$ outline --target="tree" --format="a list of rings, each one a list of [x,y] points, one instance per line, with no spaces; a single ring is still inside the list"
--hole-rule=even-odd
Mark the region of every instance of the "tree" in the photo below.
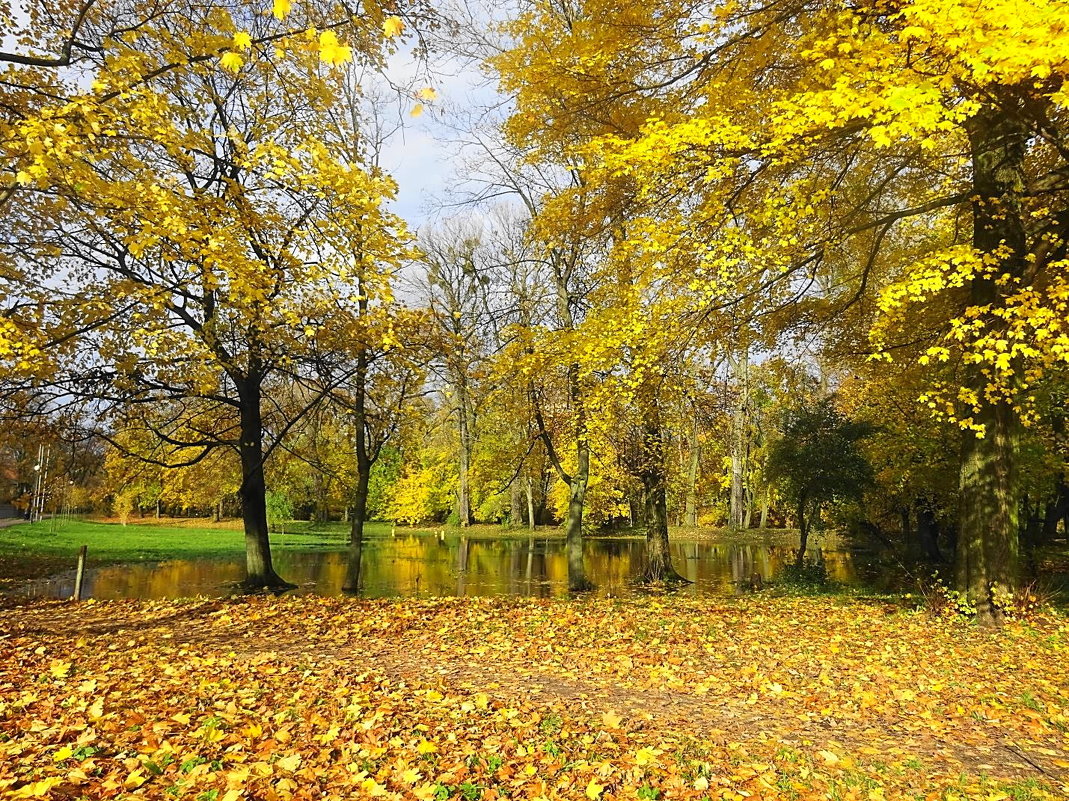
[[[378,171],[337,156],[326,114],[339,92],[340,71],[320,61],[341,62],[352,55],[331,31],[276,52],[276,22],[237,2],[231,5],[176,5],[136,30],[136,46],[119,37],[103,49],[91,93],[75,100],[61,114],[86,117],[79,129],[98,127],[104,135],[75,137],[65,150],[48,133],[62,122],[28,118],[15,126],[25,150],[14,155],[23,203],[6,207],[10,249],[41,288],[22,288],[25,297],[54,311],[56,333],[78,344],[65,358],[54,386],[57,399],[80,397],[94,403],[101,423],[112,413],[133,414],[170,448],[163,458],[141,454],[164,466],[192,465],[220,446],[235,448],[242,463],[241,503],[246,537],[248,586],[284,586],[271,564],[264,496],[264,461],[295,420],[264,420],[264,385],[277,373],[302,382],[301,358],[314,349],[317,321],[346,319],[354,314],[353,265],[347,259],[349,242],[360,239],[367,261],[397,261],[403,251],[401,226],[380,207],[395,185]],[[59,299],[47,297],[56,283],[70,288]],[[378,44],[371,38],[367,57],[374,58]]]
[[[837,411],[831,397],[800,404],[786,413],[780,438],[772,445],[768,459],[768,470],[773,479],[780,483],[780,491],[787,500],[793,504],[800,532],[800,545],[795,559],[799,567],[803,564],[812,526],[821,524],[823,509],[832,504],[860,499],[865,488],[872,481],[872,471],[859,446],[859,441],[871,434],[871,427],[866,424],[850,421]]]
[[[996,596],[1011,592],[1016,582],[1018,488],[1014,468],[1015,445],[1032,399],[1027,387],[1069,358],[1064,298],[1068,284],[1066,250],[1066,109],[1064,31],[1069,11],[1055,0],[963,2],[959,0],[917,0],[888,4],[741,2],[701,8],[666,1],[615,9],[584,1],[558,8],[533,3],[514,29],[519,46],[504,59],[529,125],[544,125],[572,160],[584,160],[587,194],[615,192],[622,178],[631,180],[646,223],[632,226],[628,238],[647,247],[694,250],[698,267],[693,276],[713,305],[757,300],[769,315],[779,305],[796,322],[818,292],[835,301],[825,312],[843,311],[863,298],[880,297],[876,333],[888,356],[953,361],[961,367],[953,383],[939,385],[937,373],[921,402],[932,400],[961,431],[958,583],[986,622],[999,618]],[[567,131],[600,130],[593,140],[567,136]]]

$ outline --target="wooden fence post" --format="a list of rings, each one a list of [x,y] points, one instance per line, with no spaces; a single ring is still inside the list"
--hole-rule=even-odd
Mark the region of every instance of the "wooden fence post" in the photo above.
[[[87,545],[82,545],[79,550],[74,592],[72,600],[80,602],[83,583],[83,579],[87,550]]]

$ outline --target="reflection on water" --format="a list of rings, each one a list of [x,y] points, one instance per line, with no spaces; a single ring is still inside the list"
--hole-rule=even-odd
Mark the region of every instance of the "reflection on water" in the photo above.
[[[567,595],[567,557],[563,539],[543,537],[470,538],[457,533],[442,535],[400,534],[365,538],[361,563],[361,594],[368,597],[421,595],[428,596],[500,595],[549,597]],[[221,560],[177,560],[158,563],[118,565],[87,570],[83,596],[103,599],[184,597],[197,595],[220,596],[230,594],[244,575],[243,558]],[[672,557],[677,570],[694,583],[680,592],[699,595],[732,594],[756,572],[766,581],[795,556],[788,544],[705,542],[672,542]],[[634,591],[633,579],[643,571],[645,542],[637,538],[590,539],[585,542],[586,569],[601,596],[623,595]],[[346,573],[346,552],[307,552],[282,550],[275,554],[276,569],[284,578],[300,586],[297,591],[339,596]],[[858,557],[847,550],[814,550],[810,556],[823,559],[833,580],[854,584],[869,578]],[[73,574],[27,584],[25,592],[42,597],[69,597],[73,592]]]

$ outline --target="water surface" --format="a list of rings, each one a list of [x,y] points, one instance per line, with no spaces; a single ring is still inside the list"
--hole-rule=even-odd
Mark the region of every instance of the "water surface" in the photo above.
[[[546,597],[567,595],[567,559],[564,540],[555,535],[474,537],[452,532],[439,534],[400,533],[368,536],[363,550],[360,594],[366,597],[409,596],[525,596]],[[230,595],[244,575],[244,558],[188,559],[87,568],[83,590],[84,599],[159,598]],[[766,582],[795,557],[790,536],[755,537],[750,541],[680,541],[671,543],[672,560],[678,572],[694,583],[680,590],[687,595],[733,594],[756,573]],[[641,538],[593,538],[585,540],[586,569],[601,596],[625,595],[635,591],[634,580],[644,568],[645,544]],[[302,592],[340,596],[348,555],[343,551],[308,551],[281,549],[273,555],[277,572]],[[836,546],[813,549],[809,557],[823,560],[832,579],[847,584],[866,583],[875,573],[864,556]],[[34,596],[61,598],[73,595],[74,572],[28,583],[22,591]]]

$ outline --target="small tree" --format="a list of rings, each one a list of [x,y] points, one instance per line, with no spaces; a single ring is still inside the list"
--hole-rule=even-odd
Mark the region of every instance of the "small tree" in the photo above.
[[[280,492],[268,491],[265,495],[267,517],[270,527],[274,528],[284,534],[286,521],[291,520],[293,516],[293,505],[288,496]]]
[[[795,561],[799,566],[803,564],[809,533],[813,525],[820,523],[823,510],[830,504],[860,499],[864,489],[872,481],[872,469],[858,445],[859,441],[872,433],[872,427],[866,423],[851,421],[835,409],[832,397],[812,402],[806,402],[786,412],[782,437],[771,446],[768,462],[769,474],[780,486],[784,499],[794,505],[800,530],[800,547]]]

